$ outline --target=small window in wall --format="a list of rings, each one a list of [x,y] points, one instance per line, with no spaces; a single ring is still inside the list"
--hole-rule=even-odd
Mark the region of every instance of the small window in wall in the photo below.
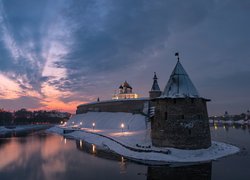
[[[158,121],[157,126],[158,128],[162,126],[161,125]]]
[[[194,99],[192,97],[191,101],[192,105],[194,103]]]
[[[168,114],[169,113],[165,112],[165,120],[169,119],[168,118]]]
[[[174,98],[173,103],[176,104],[176,99],[175,100]]]
[[[181,119],[184,119],[185,118],[184,115],[181,115]]]
[[[189,135],[191,135],[191,129],[189,129],[188,132]]]

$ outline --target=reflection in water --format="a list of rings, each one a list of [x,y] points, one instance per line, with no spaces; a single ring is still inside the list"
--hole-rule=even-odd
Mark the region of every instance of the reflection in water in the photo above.
[[[218,127],[223,127],[224,130],[228,131],[231,129],[229,128],[236,129],[240,129],[244,130],[244,131],[248,129],[249,132],[250,130],[250,124],[239,124],[235,123],[231,124],[223,123],[212,123],[214,124],[210,124],[210,128],[211,126],[214,130],[218,130],[220,128]]]
[[[83,147],[83,143],[81,139],[80,141],[80,147],[82,150]]]
[[[0,165],[0,169],[3,169],[9,165],[14,163],[18,164],[19,161],[18,160],[22,153],[22,149],[20,149],[20,143],[17,143],[14,138],[13,140],[8,139],[8,140],[3,143],[3,141],[1,141],[1,145],[0,158],[1,156]]]
[[[15,137],[4,139],[0,139],[0,179],[54,179],[56,174],[60,172],[64,172],[66,170],[66,166],[63,155],[61,150],[63,145],[57,136],[49,136],[42,134],[32,134],[32,137],[30,134],[22,135],[22,137]],[[66,147],[63,147],[66,151],[70,149]]]
[[[126,174],[127,166],[126,160],[122,155],[121,157],[121,161],[119,162],[120,168],[120,173],[124,174],[125,172]]]
[[[96,147],[93,143],[92,145],[92,153],[95,154],[96,152]]]
[[[118,161],[119,163],[120,173],[123,174],[127,172],[126,170],[127,168],[127,161],[124,157],[119,155],[112,152],[107,149],[99,148],[96,147],[96,145],[87,143],[88,142],[84,142],[84,147],[83,145],[83,141],[81,140],[76,140],[76,145],[79,150],[83,151],[98,157],[104,158],[110,160]]]
[[[211,161],[210,163],[201,164],[197,165],[185,166],[180,167],[160,166],[157,167],[153,166],[149,166],[148,168],[148,172],[147,179],[150,180],[156,179],[172,180],[174,179],[179,180],[211,180],[212,165]]]
[[[97,146],[96,145],[85,142],[84,141],[84,144],[82,140],[76,140],[76,145],[77,149],[88,153],[96,156],[99,157],[111,160],[120,161],[121,157],[121,156],[110,151],[111,150],[101,148],[97,148]]]
[[[127,179],[195,179],[207,180],[214,179],[249,179],[250,173],[249,169],[250,157],[249,151],[250,147],[249,142],[249,126],[242,127],[236,125],[234,130],[231,126],[218,125],[217,131],[211,126],[211,134],[213,140],[221,141],[234,144],[244,149],[244,153],[227,157],[211,163],[180,167],[162,166],[148,166],[132,162],[123,157],[112,152],[106,146],[105,148],[90,144],[81,140],[74,140],[55,135],[49,135],[41,132],[23,135],[22,137],[18,137],[0,138],[0,179],[3,180],[7,179],[50,180],[58,179],[62,180],[73,179],[120,179],[118,180]],[[228,171],[228,169],[233,169],[233,171]]]

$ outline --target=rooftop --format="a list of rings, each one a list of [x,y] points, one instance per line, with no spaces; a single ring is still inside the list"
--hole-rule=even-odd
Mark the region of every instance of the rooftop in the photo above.
[[[161,96],[162,97],[176,98],[191,97],[195,98],[199,97],[199,94],[197,90],[184,69],[179,60],[178,60],[176,65],[172,73],[164,90]]]
[[[153,81],[154,79],[153,84],[151,90],[152,91],[160,91],[160,88],[158,84],[157,79],[158,79],[155,72],[154,73]]]

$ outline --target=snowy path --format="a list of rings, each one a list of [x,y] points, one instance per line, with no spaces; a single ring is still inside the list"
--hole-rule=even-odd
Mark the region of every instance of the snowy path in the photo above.
[[[104,138],[108,139],[113,142],[118,144],[119,145],[132,151],[139,152],[153,152],[158,153],[169,154],[170,152],[170,150],[168,149],[160,149],[152,148],[152,145],[146,145],[148,146],[142,145],[144,146],[137,144],[137,145],[133,146],[125,141],[118,138],[116,138],[113,136],[111,135],[116,134],[121,134],[120,137],[125,137],[127,133],[128,134],[131,134],[127,132],[118,133],[120,132],[116,133],[98,133],[97,134],[98,130],[97,131],[85,128],[86,129],[81,128],[83,129],[75,130],[75,132],[79,132],[78,131],[83,133],[83,132],[87,134],[87,133]],[[134,138],[133,138],[133,142],[139,142],[141,141],[134,141],[136,139]],[[134,134],[135,134],[135,132],[131,132]],[[126,139],[127,141],[130,139]],[[139,133],[142,134],[142,132]],[[134,147],[136,146],[136,148]],[[137,135],[138,137],[138,134]]]
[[[143,162],[150,164],[160,164],[183,163],[196,163],[205,162],[217,159],[226,156],[239,152],[239,148],[231,145],[219,142],[212,142],[212,146],[208,149],[190,150],[184,150],[172,148],[159,148],[151,146],[151,148],[144,149],[133,146],[132,147],[122,141],[123,140],[119,141],[119,138],[114,139],[111,137],[101,134],[97,133],[90,129],[89,128],[87,132],[85,128],[85,130],[76,130],[73,132],[63,135],[73,138],[85,141],[89,143],[94,144],[98,147],[105,149],[110,150],[125,157],[136,161]],[[65,128],[59,127],[53,127],[48,131],[53,132],[60,134],[63,134],[63,129]],[[134,141],[134,139],[132,138],[129,140]],[[136,141],[135,143],[141,143]]]

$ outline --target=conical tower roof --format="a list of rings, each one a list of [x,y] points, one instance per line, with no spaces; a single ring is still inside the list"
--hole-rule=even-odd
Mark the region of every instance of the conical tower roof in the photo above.
[[[179,60],[178,60],[176,65],[164,90],[161,97],[177,98],[188,97],[193,97],[198,98],[199,96],[199,94],[197,90],[190,79],[188,75],[181,64]]]
[[[159,87],[157,79],[158,79],[155,72],[154,73],[153,81],[154,79],[153,84],[151,90],[152,91],[160,91],[160,87]]]

